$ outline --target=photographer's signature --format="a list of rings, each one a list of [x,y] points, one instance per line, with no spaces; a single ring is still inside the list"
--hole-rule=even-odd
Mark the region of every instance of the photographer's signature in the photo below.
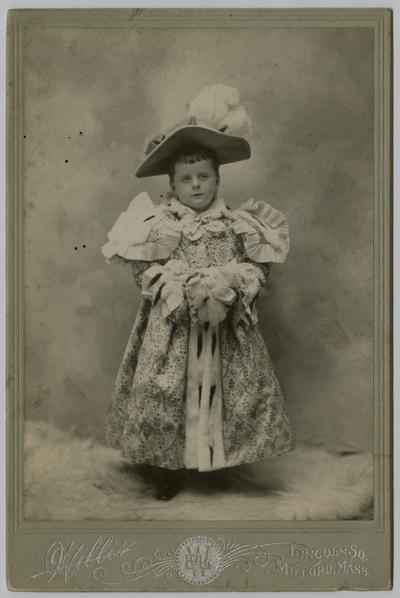
[[[61,541],[57,541],[50,545],[47,551],[45,559],[45,568],[30,577],[35,578],[44,575],[48,575],[47,583],[51,582],[57,575],[63,576],[66,583],[72,574],[80,570],[99,566],[104,563],[121,557],[137,548],[137,543],[125,541],[119,545],[115,544],[113,536],[105,537],[99,536],[92,545],[82,544],[78,545],[73,540],[68,546],[64,546]]]

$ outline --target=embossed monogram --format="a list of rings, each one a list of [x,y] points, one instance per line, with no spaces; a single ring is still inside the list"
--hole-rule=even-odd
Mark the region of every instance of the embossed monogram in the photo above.
[[[223,554],[218,544],[213,540],[207,537],[196,536],[185,540],[178,546],[176,553],[176,569],[179,576],[189,583],[198,584],[203,584],[208,583],[217,577],[221,570],[223,565]]]

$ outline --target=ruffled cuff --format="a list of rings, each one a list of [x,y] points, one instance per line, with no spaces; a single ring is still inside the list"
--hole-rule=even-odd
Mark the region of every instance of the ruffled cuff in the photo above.
[[[257,323],[257,313],[255,303],[255,299],[257,298],[261,285],[265,284],[266,280],[262,271],[257,266],[244,262],[239,264],[234,260],[221,269],[221,277],[229,286],[237,291],[242,302],[246,312],[253,323]]]
[[[289,234],[289,227],[285,216],[280,212],[265,202],[250,199],[231,214],[234,219],[232,226],[235,233],[243,235],[244,246],[248,257],[253,261],[258,263],[273,262],[283,263],[286,259],[290,247]]]
[[[163,265],[155,264],[145,271],[142,278],[142,296],[151,300],[153,309],[158,310],[162,318],[166,318],[173,315],[178,310],[183,314],[182,307],[185,301],[185,296],[183,286],[188,274],[187,266],[182,262],[178,260],[170,260],[167,264]]]

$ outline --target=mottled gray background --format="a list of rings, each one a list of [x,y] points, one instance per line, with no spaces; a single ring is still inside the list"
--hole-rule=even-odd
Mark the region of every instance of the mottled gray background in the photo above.
[[[331,448],[370,448],[372,440],[372,315],[373,35],[371,29],[140,29],[84,28],[33,28],[25,32],[24,179],[25,227],[25,392],[26,417],[49,420],[87,435],[100,433],[114,380],[135,315],[139,297],[128,267],[106,265],[100,250],[115,219],[137,193],[146,189],[156,202],[167,189],[167,177],[137,180],[134,175],[146,139],[182,117],[186,105],[205,85],[220,83],[237,87],[255,128],[251,161],[222,167],[221,194],[233,208],[250,197],[266,200],[287,215],[291,230],[291,250],[286,264],[273,266],[269,291],[260,302],[261,327],[286,396],[297,439],[324,443]]]

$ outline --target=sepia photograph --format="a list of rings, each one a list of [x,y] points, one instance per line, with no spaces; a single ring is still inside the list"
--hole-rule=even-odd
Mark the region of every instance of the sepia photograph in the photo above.
[[[26,387],[26,517],[31,520],[103,518],[330,519],[372,517],[372,397],[373,33],[367,30],[254,30],[250,36],[247,29],[105,30],[69,29],[33,30],[26,35],[24,130],[25,156]],[[71,476],[76,490],[73,504],[70,499]]]
[[[95,24],[89,11],[43,11],[12,11],[8,36],[20,13],[26,13],[20,44],[18,126],[20,219],[22,284],[20,406],[16,425],[21,453],[20,516],[25,525],[106,522],[107,526],[145,522],[228,523],[272,524],[354,522],[366,526],[380,520],[377,449],[385,439],[377,429],[379,401],[377,296],[379,292],[378,259],[389,259],[385,246],[378,255],[376,243],[384,222],[379,205],[377,142],[377,30],[349,18],[326,26],[310,19],[310,26],[295,25],[291,18],[254,23],[252,11],[243,11],[244,26],[234,11],[159,10],[108,11]],[[357,577],[369,575],[362,562]]]

